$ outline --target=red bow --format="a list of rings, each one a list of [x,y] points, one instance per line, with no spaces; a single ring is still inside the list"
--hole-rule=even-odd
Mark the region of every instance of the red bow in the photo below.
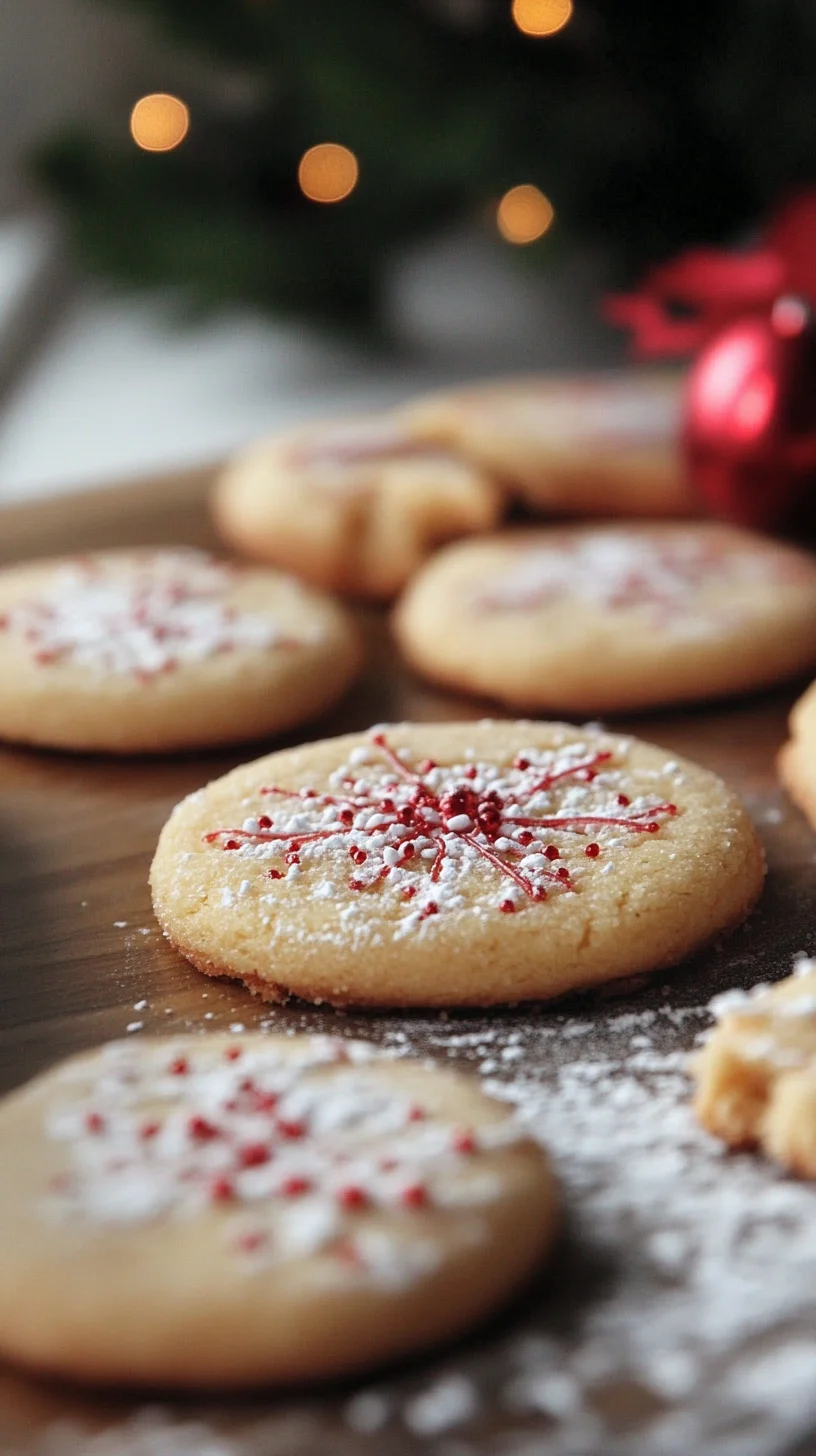
[[[639,359],[692,354],[725,325],[738,317],[766,313],[781,294],[796,294],[816,303],[816,189],[798,194],[777,212],[758,247],[740,252],[717,249],[695,249],[651,271],[639,292],[607,296],[603,308],[605,318],[618,325],[632,330],[632,349]]]

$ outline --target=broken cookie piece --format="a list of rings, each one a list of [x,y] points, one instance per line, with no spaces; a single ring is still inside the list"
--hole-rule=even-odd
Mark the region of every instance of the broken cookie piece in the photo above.
[[[748,992],[733,990],[715,998],[710,1007],[719,1021],[702,1052],[695,1060],[692,1071],[698,1085],[693,1107],[703,1125],[733,1148],[759,1148],[796,1175],[816,1179],[816,960],[802,956],[796,960],[793,974],[773,986],[758,985]]]

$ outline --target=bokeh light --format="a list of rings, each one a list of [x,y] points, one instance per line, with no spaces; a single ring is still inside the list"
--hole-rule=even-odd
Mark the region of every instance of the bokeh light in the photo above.
[[[130,120],[130,130],[136,144],[145,151],[162,152],[172,150],[182,142],[189,129],[189,109],[179,98],[166,93],[154,93],[141,98],[133,108]]]
[[[533,184],[524,184],[512,188],[504,194],[498,206],[496,217],[498,229],[507,242],[519,245],[528,244],[543,236],[552,224],[554,217],[554,209],[545,195]]]
[[[302,191],[310,200],[322,203],[335,203],[343,200],[355,189],[359,175],[359,166],[355,154],[344,146],[333,143],[324,143],[315,146],[306,151],[301,159],[298,170],[298,180]]]
[[[572,0],[513,0],[512,15],[517,26],[523,33],[534,36],[544,36],[556,33],[566,25],[572,15],[573,7]]]

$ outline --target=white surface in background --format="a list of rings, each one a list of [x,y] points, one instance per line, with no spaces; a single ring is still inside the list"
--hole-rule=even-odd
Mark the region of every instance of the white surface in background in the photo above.
[[[597,325],[597,279],[580,268],[543,283],[516,272],[504,253],[478,236],[448,237],[405,258],[390,280],[388,307],[394,329],[410,351],[405,358],[380,358],[295,323],[282,323],[235,311],[198,324],[183,320],[166,297],[128,298],[88,293],[76,299],[56,324],[39,357],[4,398],[0,412],[0,504],[210,462],[256,436],[300,419],[393,405],[423,391],[464,379],[516,370],[597,367],[620,357],[621,344]]]
[[[197,326],[176,324],[159,303],[84,299],[75,303],[53,334],[40,360],[8,399],[0,418],[0,501],[48,495],[140,474],[207,462],[277,425],[308,416],[390,404],[423,387],[420,376],[389,369],[340,346],[292,327],[234,314]]]
[[[53,281],[57,260],[56,230],[45,221],[37,219],[21,219],[4,223],[0,228],[0,372],[9,366],[25,340],[27,330],[40,320],[44,300]]]

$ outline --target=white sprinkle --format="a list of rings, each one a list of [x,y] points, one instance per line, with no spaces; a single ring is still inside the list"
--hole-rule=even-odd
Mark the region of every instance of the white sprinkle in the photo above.
[[[134,1021],[127,1024],[125,1029],[127,1033],[133,1033],[143,1029],[144,1022],[140,1020],[141,1021]]]
[[[462,814],[454,816],[447,820],[447,825],[450,830],[456,833],[463,833],[469,830],[473,827],[473,822],[467,814]]]
[[[148,1003],[147,999],[142,999],[134,1003],[133,1009],[136,1011],[142,1011],[147,1009]]]
[[[382,1429],[388,1422],[392,1408],[391,1403],[386,1397],[375,1391],[361,1391],[347,1403],[344,1412],[346,1422],[353,1431],[361,1435],[373,1434]]]
[[[405,1423],[411,1431],[420,1436],[434,1436],[472,1419],[478,1411],[478,1396],[473,1382],[463,1375],[452,1374],[441,1378],[430,1388],[407,1403],[403,1413]]]

